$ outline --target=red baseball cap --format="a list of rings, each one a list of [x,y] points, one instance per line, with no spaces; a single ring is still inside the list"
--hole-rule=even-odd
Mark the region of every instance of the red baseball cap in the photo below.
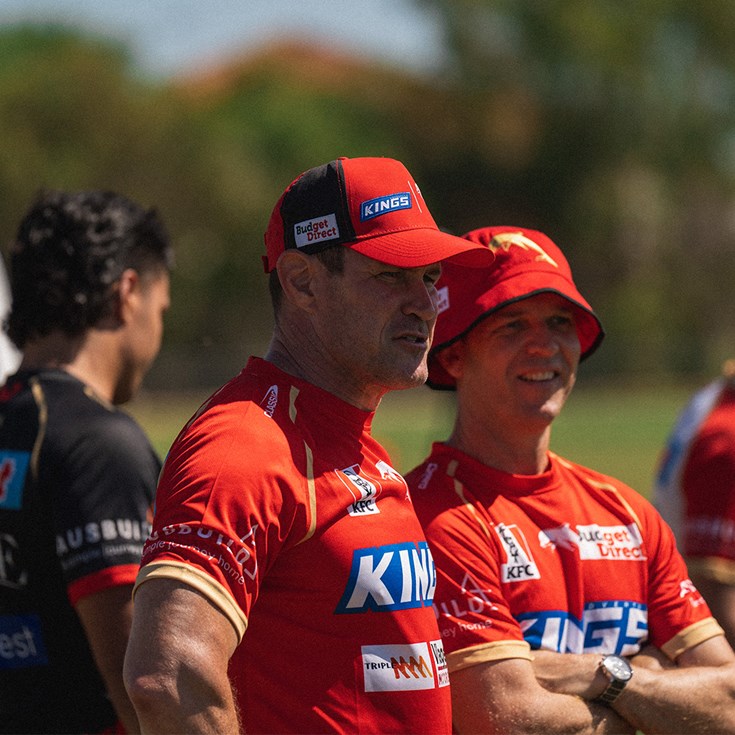
[[[343,157],[304,172],[288,186],[274,207],[265,235],[266,254],[263,258],[266,273],[273,270],[281,253],[286,249],[295,248],[311,254],[337,244],[346,245],[366,256],[393,266],[405,268],[418,267],[452,258],[465,265],[481,266],[490,262],[493,254],[482,244],[445,233],[439,230],[415,181],[402,163],[390,158],[347,158]]]
[[[439,292],[439,312],[432,347],[429,354],[429,376],[426,384],[435,389],[455,389],[455,380],[444,369],[436,358],[437,353],[465,335],[486,317],[511,303],[542,293],[557,293],[575,306],[577,330],[581,346],[581,360],[595,352],[604,337],[604,332],[600,321],[574,284],[570,267],[561,250],[544,234],[538,231],[518,227],[500,226],[476,229],[462,236],[468,240],[483,245],[494,252],[495,259],[488,267],[480,269],[465,269],[446,262],[442,267],[442,274],[437,284]]]

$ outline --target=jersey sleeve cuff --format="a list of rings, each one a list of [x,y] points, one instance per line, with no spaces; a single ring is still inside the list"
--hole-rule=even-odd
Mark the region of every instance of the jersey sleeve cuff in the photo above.
[[[529,644],[524,641],[497,641],[457,650],[446,655],[449,673],[490,661],[509,659],[526,659],[530,661],[533,659]]]
[[[75,606],[80,600],[90,595],[115,587],[126,585],[132,585],[135,581],[139,566],[138,564],[130,564],[109,567],[85,576],[70,583],[67,587],[67,595],[71,605]]]
[[[684,629],[671,639],[661,646],[661,650],[673,661],[679,656],[687,650],[704,641],[720,635],[724,635],[724,631],[713,617],[710,617],[693,624]]]
[[[142,584],[152,579],[171,579],[185,584],[199,592],[224,614],[234,627],[240,643],[247,627],[247,619],[225,587],[201,570],[186,564],[174,561],[151,562],[140,569],[133,592],[133,596]]]

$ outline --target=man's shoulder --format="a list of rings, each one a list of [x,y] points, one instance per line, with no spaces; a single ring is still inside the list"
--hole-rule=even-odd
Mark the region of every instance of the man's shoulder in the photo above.
[[[633,490],[621,479],[605,473],[601,471],[565,458],[550,452],[550,456],[558,473],[567,476],[574,476],[580,479],[580,481],[587,482],[596,485],[603,485],[617,489],[624,488],[631,491]]]
[[[18,375],[16,382],[8,384],[2,389],[10,394],[4,405],[5,428],[15,433],[32,424],[43,438],[45,447],[59,445],[64,451],[83,442],[87,446],[111,445],[123,449],[131,444],[137,448],[148,443],[142,428],[128,413],[98,396],[93,390],[72,375],[60,370],[42,370]]]
[[[651,502],[640,492],[618,478],[588,467],[557,456],[555,455],[559,472],[567,477],[573,476],[581,484],[597,492],[601,492],[626,504],[634,509],[637,513],[652,516],[659,517],[659,513],[655,509]]]
[[[445,445],[435,444],[432,451],[426,459],[409,472],[404,475],[411,493],[412,501],[417,515],[423,526],[427,529],[440,515],[444,518],[446,513],[453,513],[452,509],[463,504],[461,497],[457,494],[454,479],[451,475],[451,452]]]
[[[449,448],[442,444],[437,443],[433,445],[431,452],[423,461],[408,472],[404,474],[407,483],[412,492],[423,491],[429,488],[434,489],[442,487],[451,483],[451,479],[447,474],[447,466],[451,458]]]

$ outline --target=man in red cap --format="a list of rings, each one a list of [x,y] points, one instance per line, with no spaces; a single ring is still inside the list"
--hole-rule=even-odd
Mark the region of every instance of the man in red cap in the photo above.
[[[211,397],[185,427],[168,454],[158,488],[153,533],[146,544],[136,587],[133,631],[126,661],[126,682],[144,731],[159,732],[278,733],[450,733],[451,723],[448,678],[439,631],[431,605],[436,578],[433,562],[404,481],[370,431],[373,414],[385,392],[421,385],[427,377],[426,359],[436,317],[436,283],[444,258],[481,263],[492,259],[486,247],[439,231],[413,178],[400,162],[384,158],[342,158],[305,172],[286,189],[274,208],[265,236],[265,258],[275,315],[273,338],[265,359],[252,357],[241,373]]]
[[[550,451],[551,423],[560,413],[575,382],[579,361],[594,352],[604,336],[599,320],[575,286],[568,263],[559,248],[541,232],[511,227],[477,229],[464,237],[495,252],[495,262],[483,269],[461,269],[447,265],[439,282],[439,316],[429,360],[429,386],[457,390],[457,414],[449,440],[434,445],[427,460],[406,477],[437,566],[437,586],[434,602],[451,678],[454,725],[458,733],[537,733],[704,732],[735,732],[735,655],[698,591],[693,587],[670,530],[647,501],[621,482],[563,459]]]

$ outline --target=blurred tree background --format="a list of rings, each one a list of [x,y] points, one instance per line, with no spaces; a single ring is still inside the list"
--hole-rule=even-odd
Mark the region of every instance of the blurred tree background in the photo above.
[[[735,349],[735,120],[735,4],[729,0],[646,0],[414,0],[442,20],[447,62],[431,74],[411,74],[317,46],[285,41],[184,77],[155,82],[138,73],[124,45],[59,26],[17,25],[0,29],[0,243],[6,253],[15,227],[39,187],[116,189],[161,210],[176,242],[178,263],[164,349],[146,385],[187,389],[216,385],[238,371],[248,354],[264,351],[273,321],[261,263],[262,237],[272,206],[284,187],[301,171],[339,156],[384,155],[401,159],[414,174],[440,226],[458,233],[489,224],[518,224],[546,231],[567,253],[579,285],[602,318],[609,336],[584,370],[589,375],[651,381],[712,374]]]

